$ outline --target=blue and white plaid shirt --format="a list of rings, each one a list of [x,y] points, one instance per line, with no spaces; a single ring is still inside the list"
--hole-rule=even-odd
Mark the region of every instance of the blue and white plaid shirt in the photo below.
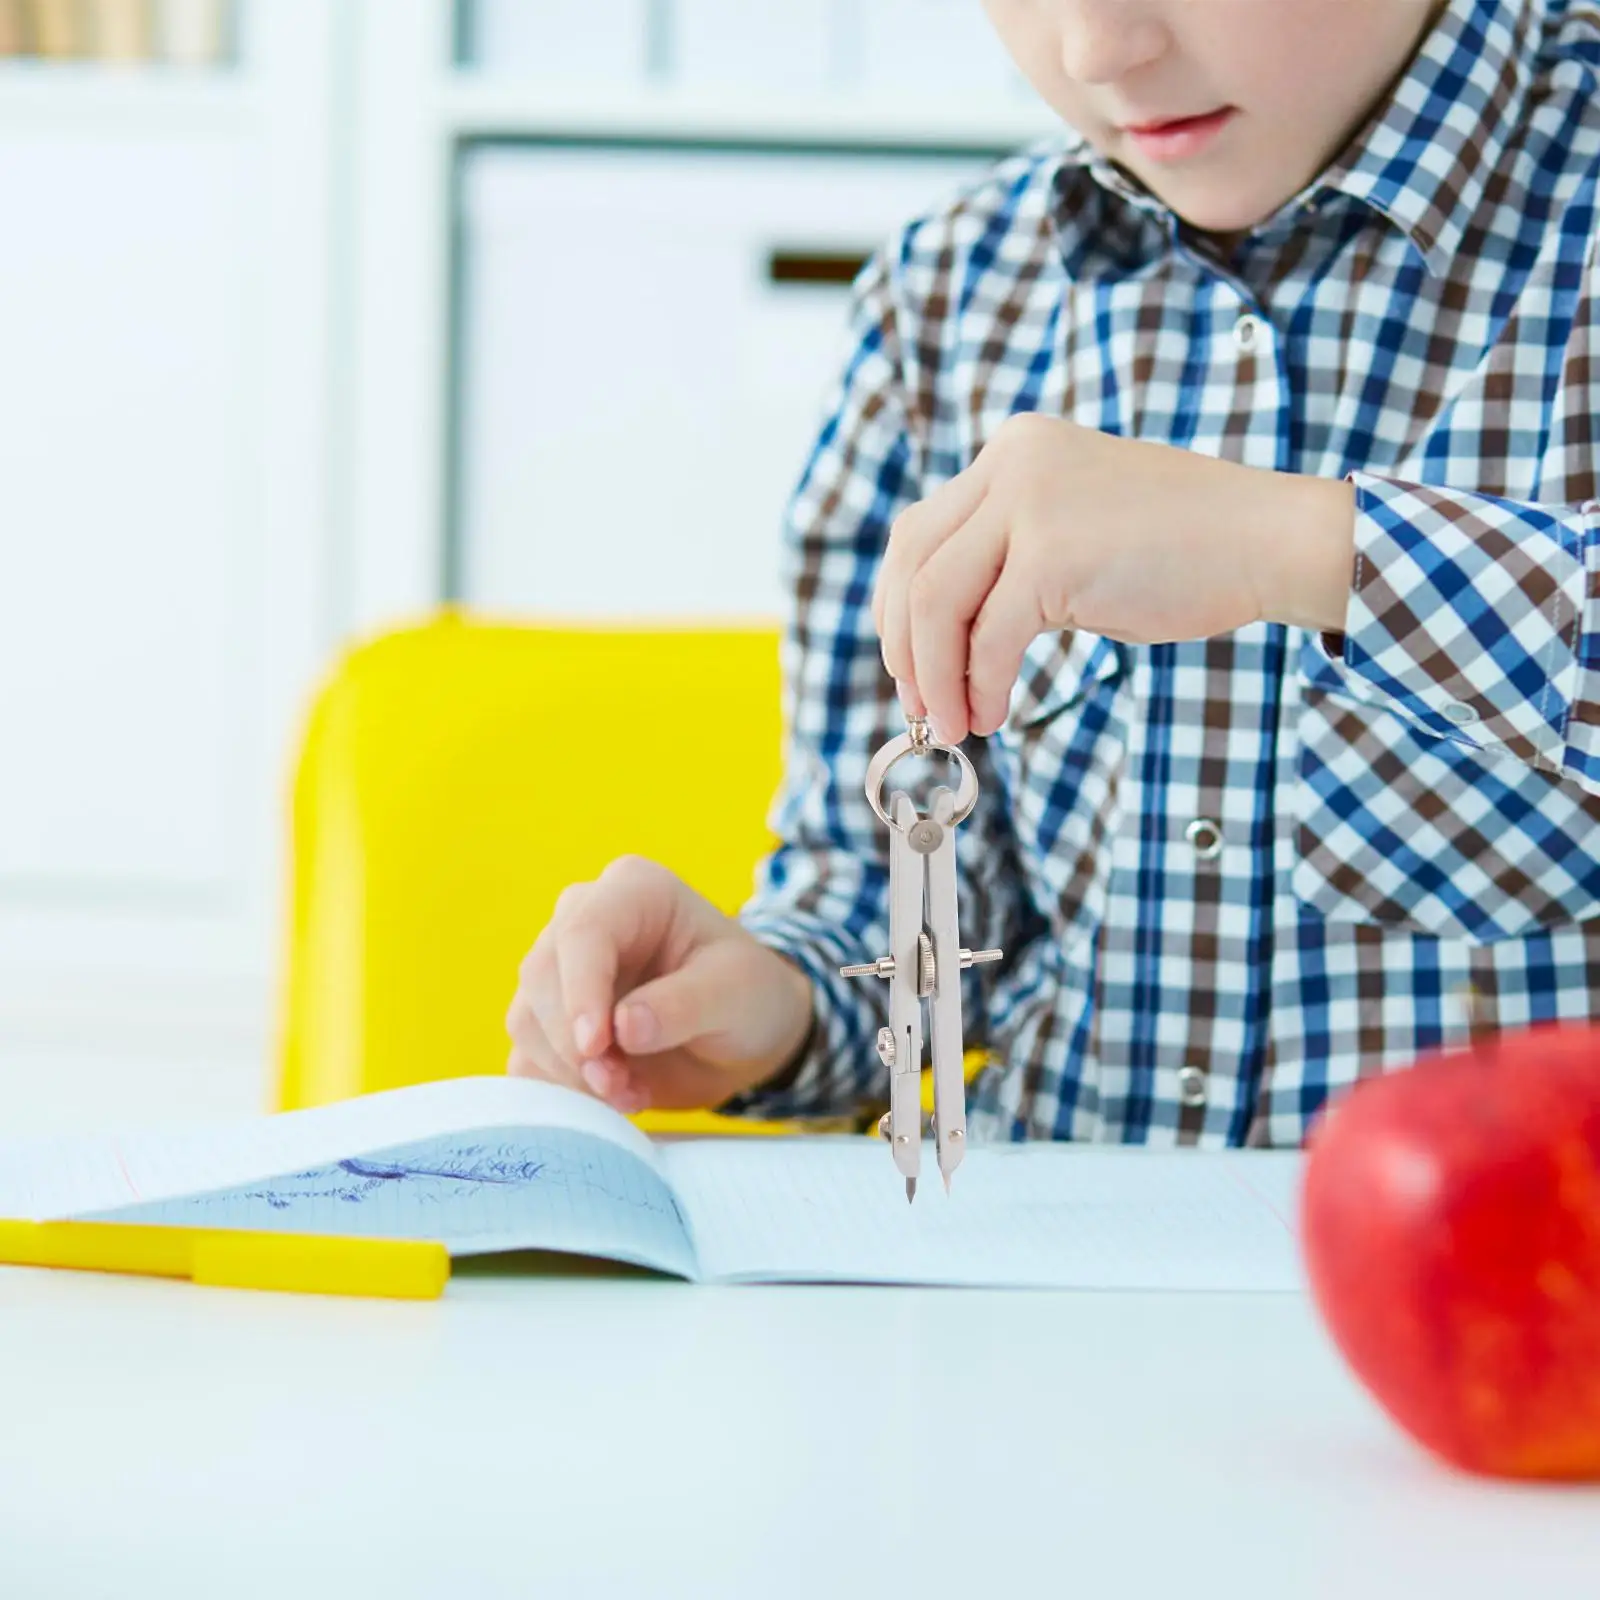
[[[1453,1],[1384,103],[1331,167],[1227,256],[1069,133],[1010,158],[944,208],[911,224],[860,275],[853,300],[853,350],[791,506],[785,547],[795,608],[785,642],[788,761],[771,820],[780,842],[740,919],[814,979],[816,1027],[794,1069],[729,1109],[781,1116],[840,1115],[882,1100],[886,1076],[873,1047],[888,989],[837,974],[888,949],[887,839],[862,790],[869,757],[906,726],[871,623],[870,596],[893,517],[969,464],[1006,416],[1032,410],[1265,468],[1352,481],[1358,494],[1357,564],[1342,638],[1264,624],[1200,642],[1132,648],[1078,631],[1040,636],[1029,649],[1005,727],[964,745],[979,771],[979,809],[957,830],[962,944],[1005,947],[1005,961],[964,974],[967,1040],[993,1053],[969,1100],[972,1137],[1295,1145],[1326,1098],[1359,1077],[1482,1032],[1600,1014],[1600,272],[1596,257],[1596,170],[1600,163],[1600,12],[1557,0]]]

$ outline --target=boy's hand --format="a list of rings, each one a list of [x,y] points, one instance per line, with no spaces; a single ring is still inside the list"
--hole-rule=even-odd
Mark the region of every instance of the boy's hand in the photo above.
[[[1206,638],[1263,619],[1330,631],[1342,628],[1352,580],[1355,496],[1351,485],[1240,466],[1172,446],[1129,440],[1036,413],[1007,419],[968,468],[896,519],[874,593],[873,612],[887,669],[897,680],[907,713],[932,716],[937,736],[950,743],[1001,727],[1026,646],[1040,633],[1075,627],[1134,644]]]
[[[507,1071],[589,1091],[628,1114],[651,1107],[666,1109],[712,1107],[778,1071],[804,1042],[812,1019],[811,983],[798,967],[764,945],[663,866],[642,857],[627,856],[610,863],[595,881],[568,886],[521,967],[520,983],[505,1020],[513,1045]]]

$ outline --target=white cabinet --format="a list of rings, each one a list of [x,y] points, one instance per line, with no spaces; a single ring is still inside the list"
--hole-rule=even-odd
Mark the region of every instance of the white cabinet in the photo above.
[[[1032,92],[1004,49],[977,0],[858,0],[850,12],[860,63],[860,85],[865,92],[897,96],[939,94],[982,100],[1022,99]]]
[[[835,15],[839,0],[765,0],[757,6],[746,0],[672,0],[668,73],[685,90],[719,92],[736,91],[803,93],[827,89],[834,81],[836,56]]]
[[[257,516],[237,458],[252,411],[236,373],[249,356],[239,302],[246,243],[239,148],[169,135],[116,145],[66,134],[0,137],[0,208],[12,239],[0,262],[0,476],[0,717],[6,777],[0,788],[0,884],[26,885],[32,894],[214,896],[228,891],[236,822],[238,744],[229,736],[248,666],[238,553]]]
[[[286,766],[303,705],[328,645],[327,146],[328,15],[319,0],[275,0],[246,12],[239,70],[203,73],[0,65],[0,483],[0,1061],[45,1042],[94,1051],[250,1053],[258,1064],[266,1042],[280,925]]]
[[[976,90],[872,93],[862,85],[860,0],[652,1],[653,78],[640,87],[551,82],[501,25],[580,13],[571,0],[485,0],[471,70],[451,69],[458,18],[448,0],[351,0],[360,91],[349,96],[349,168],[339,214],[352,239],[338,331],[350,420],[336,471],[345,616],[365,631],[416,614],[447,594],[493,606],[663,609],[768,607],[778,518],[817,419],[815,405],[838,356],[844,296],[836,289],[773,286],[762,276],[770,248],[868,250],[962,175],[1060,126],[1042,105]],[[584,26],[589,42],[632,50],[623,0],[601,0]],[[596,582],[596,551],[622,552],[629,565]],[[778,75],[726,71],[732,57],[778,64]],[[683,560],[709,564],[693,579],[659,534],[672,528]],[[819,91],[820,61],[832,54],[834,80]],[[739,27],[716,39],[718,17]]]
[[[650,65],[651,0],[472,0],[462,11],[464,56],[476,70],[490,75],[592,87],[635,87],[646,79]]]
[[[984,169],[982,160],[907,156],[501,147],[473,152],[463,173],[458,557],[466,599],[486,607],[586,615],[774,615],[782,609],[778,540],[784,503],[803,465],[844,351],[846,283],[826,281],[886,241],[896,227]]]
[[[0,61],[0,1078],[0,1130],[12,1080],[43,1060],[247,1062],[257,1076],[268,1050],[283,949],[290,764],[311,694],[341,644],[425,613],[456,593],[495,609],[601,614],[777,612],[780,519],[842,352],[845,294],[825,268],[861,256],[1001,151],[1041,132],[1032,114],[946,91],[875,99],[839,69],[837,26],[853,1],[483,0],[476,65],[458,65],[454,0],[187,0],[162,14],[230,18],[220,69],[208,34],[183,52],[192,66]]]
[[[480,75],[530,86],[617,90],[666,85],[689,97],[740,98],[827,96],[880,96],[918,108],[947,95],[966,103],[1019,99],[1027,90],[977,0],[640,0],[462,0],[457,31],[460,54]]]

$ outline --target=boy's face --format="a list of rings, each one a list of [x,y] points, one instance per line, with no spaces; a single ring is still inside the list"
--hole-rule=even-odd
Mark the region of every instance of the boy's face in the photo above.
[[[1182,218],[1201,229],[1224,233],[1244,231],[1269,216],[1317,177],[1399,75],[1448,0],[984,0],[986,10],[1014,60],[1051,107],[1103,154],[1128,170]],[[1149,126],[1209,114],[1205,120],[1161,131]]]

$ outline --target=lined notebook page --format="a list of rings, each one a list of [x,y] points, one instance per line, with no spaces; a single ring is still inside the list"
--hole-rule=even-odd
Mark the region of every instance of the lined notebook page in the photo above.
[[[703,1279],[880,1282],[995,1286],[1295,1292],[1302,1286],[1292,1222],[1300,1156],[1295,1152],[1165,1150],[1059,1144],[975,1146],[968,1152],[947,1198],[927,1144],[918,1198],[908,1206],[902,1180],[880,1140],[816,1139],[694,1142],[663,1151],[668,1176],[691,1222]]]
[[[625,1118],[586,1095],[538,1081],[478,1076],[377,1093],[323,1107],[206,1128],[186,1128],[172,1133],[0,1143],[0,1217],[46,1219],[102,1213],[118,1207],[229,1188],[447,1134],[522,1127],[563,1128],[592,1135],[620,1148],[648,1167],[658,1170],[655,1146]]]

